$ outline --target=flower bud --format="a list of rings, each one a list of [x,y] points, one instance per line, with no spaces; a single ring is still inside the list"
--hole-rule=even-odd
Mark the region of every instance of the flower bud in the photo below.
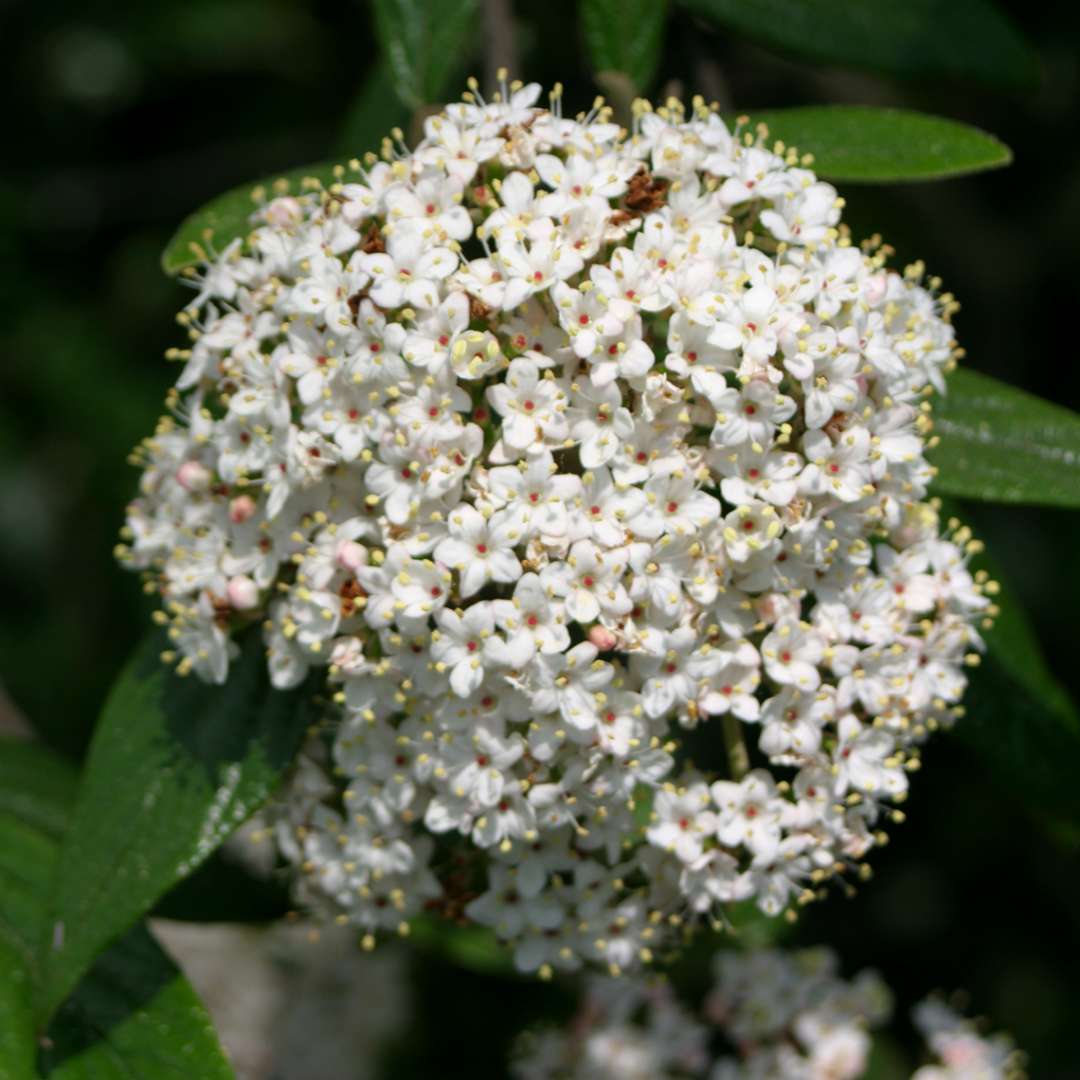
[[[254,499],[247,495],[241,495],[233,498],[229,505],[229,517],[232,522],[239,524],[249,520],[255,513],[257,508]]]
[[[286,227],[298,224],[303,219],[303,208],[299,200],[291,196],[284,196],[272,200],[266,207],[264,211],[264,217],[267,223],[273,226]]]
[[[176,481],[186,490],[193,493],[201,493],[208,489],[212,479],[212,474],[208,468],[199,462],[193,460],[189,460],[182,463],[176,471]]]
[[[245,575],[238,575],[230,579],[227,585],[226,592],[227,598],[230,604],[235,610],[242,611],[249,610],[257,606],[259,599],[259,588],[252,579]]]
[[[360,544],[350,540],[343,540],[337,546],[335,557],[338,566],[345,570],[353,572],[368,563],[368,556],[367,549]]]
[[[863,296],[866,303],[872,307],[877,306],[885,297],[888,286],[888,276],[886,272],[882,271],[868,278],[863,289]]]
[[[610,651],[615,648],[618,640],[614,632],[598,623],[590,628],[588,635],[588,639],[599,651],[604,652]]]

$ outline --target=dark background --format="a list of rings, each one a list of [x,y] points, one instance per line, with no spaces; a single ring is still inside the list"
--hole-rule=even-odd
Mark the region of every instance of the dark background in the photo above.
[[[83,750],[104,692],[148,621],[136,578],[117,569],[110,553],[137,475],[125,455],[154,424],[164,392],[176,375],[161,355],[181,338],[172,316],[188,294],[159,271],[158,255],[179,219],[224,188],[333,154],[360,86],[378,58],[367,5],[350,0],[161,0],[7,5],[0,0],[5,112],[0,210],[0,677],[12,703],[52,745],[75,757]],[[1017,156],[1009,170],[944,183],[842,188],[855,236],[879,231],[898,249],[897,263],[920,257],[963,302],[957,329],[972,366],[1076,409],[1077,243],[1080,233],[1080,151],[1071,129],[1079,76],[1080,5],[1015,3],[1008,12],[1039,50],[1043,74],[1037,91],[1012,95],[941,82],[906,83],[801,65],[678,16],[670,23],[658,91],[678,77],[687,96],[699,90],[735,108],[835,102],[906,105],[966,120],[999,135]],[[793,939],[835,943],[849,969],[878,965],[905,1007],[931,988],[967,987],[973,1009],[1014,1032],[1037,1078],[1080,1077],[1080,1047],[1075,1030],[1080,880],[1075,843],[1026,809],[1022,785],[993,782],[966,748],[943,736],[930,746],[894,842],[873,860],[877,878],[851,901],[838,897],[808,913]],[[416,989],[420,1013],[390,1075],[498,1076],[507,1036],[538,1012],[565,1004],[558,992],[531,984],[491,980],[428,961]],[[963,508],[1024,599],[1055,673],[1076,693],[1078,588],[1076,518],[1068,512],[971,504]],[[565,83],[567,108],[588,107],[594,95],[573,3],[517,3],[523,78]]]

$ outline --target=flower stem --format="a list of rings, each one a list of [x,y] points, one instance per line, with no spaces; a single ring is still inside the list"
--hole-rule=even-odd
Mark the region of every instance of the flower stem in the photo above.
[[[740,781],[749,769],[749,755],[743,736],[742,725],[738,718],[728,712],[723,715],[722,720],[723,737],[731,774],[733,780]]]

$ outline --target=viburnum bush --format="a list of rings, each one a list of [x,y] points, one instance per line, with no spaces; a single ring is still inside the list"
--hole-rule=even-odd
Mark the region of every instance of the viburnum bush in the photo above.
[[[158,594],[171,645],[164,659],[195,679],[224,683],[244,627],[262,636],[271,684],[287,690],[317,669],[325,683],[325,722],[309,741],[294,780],[273,811],[279,848],[298,869],[300,898],[373,936],[430,909],[488,926],[512,946],[517,967],[546,975],[592,962],[616,973],[648,962],[700,918],[722,925],[734,900],[777,915],[867,871],[863,861],[895,819],[928,734],[953,723],[991,606],[989,582],[966,565],[979,545],[928,498],[929,402],[961,355],[949,320],[957,305],[918,264],[897,271],[878,237],[857,244],[842,221],[843,201],[797,151],[705,105],[635,101],[629,130],[600,102],[587,115],[566,116],[558,87],[542,108],[539,86],[513,83],[487,102],[476,91],[425,121],[421,141],[339,169],[334,183],[263,193],[248,232],[207,255],[180,320],[192,338],[165,417],[135,453],[143,474],[120,556]]]
[[[973,990],[999,1002],[1039,1068],[1052,1044],[1014,989],[1030,973],[1023,950],[1057,939],[1053,892],[1030,882],[1067,880],[1050,843],[1069,844],[1079,821],[1080,719],[1000,571],[950,498],[1015,506],[1017,537],[1030,520],[1022,505],[1080,509],[1080,417],[972,369],[1031,358],[1046,372],[1045,329],[1030,330],[1048,284],[946,205],[893,191],[846,206],[835,185],[938,180],[1000,167],[1011,151],[985,132],[951,119],[898,108],[829,104],[739,113],[727,99],[779,99],[794,85],[850,96],[869,84],[795,78],[767,58],[773,47],[813,64],[1022,89],[1037,77],[1027,43],[989,2],[581,0],[568,27],[565,11],[510,0],[372,0],[319,6],[342,32],[338,52],[284,4],[267,15],[268,58],[278,41],[304,60],[268,93],[256,76],[192,80],[191,116],[237,170],[233,137],[264,122],[300,146],[331,137],[345,161],[250,183],[212,199],[181,224],[161,263],[189,288],[163,417],[131,462],[139,470],[116,555],[152,599],[154,625],[109,692],[80,769],[41,746],[0,738],[0,1079],[140,1076],[148,1080],[236,1080],[206,1009],[153,934],[159,917],[209,922],[292,920],[329,940],[409,938],[409,967],[422,992],[393,1076],[502,1075],[512,1035],[537,1021],[549,1031],[519,1043],[518,1075],[611,1078],[877,1079],[910,1074],[889,1036],[872,1036],[888,996],[875,976],[845,981],[832,952],[774,949],[809,902],[853,894],[902,820],[925,742],[956,725],[953,769],[986,765],[953,777],[948,761],[914,794],[921,819],[898,852],[880,905],[851,909],[850,962],[882,962],[892,947],[910,955],[896,986],[912,979],[988,887],[982,915],[1003,944]],[[988,327],[1015,322],[1008,353],[964,359],[942,282],[872,231],[885,213],[900,246],[935,230],[959,278],[977,258],[1000,259],[964,332],[993,354]],[[917,1080],[1004,1080],[1020,1074],[1010,1043],[985,1039],[939,1002],[921,1009],[933,1061]],[[61,288],[12,323],[14,348],[79,349],[94,360]],[[136,66],[107,39],[78,33],[55,56],[121,59],[114,95],[76,73],[53,81],[99,110],[137,92]],[[322,999],[302,989],[307,1009],[252,1007],[284,1030],[239,1033],[236,1045],[289,1073],[287,1027],[303,1027]],[[76,629],[10,686],[86,673],[107,651],[65,658]],[[46,566],[38,500],[22,508],[22,462],[3,490],[22,516],[10,538]],[[86,429],[135,408],[89,361]],[[979,187],[983,222],[1029,210],[1045,189]],[[170,199],[199,189],[187,135],[169,142]],[[968,891],[934,888],[935,849],[984,834],[952,871]],[[217,60],[243,21],[218,18],[214,3],[195,21]],[[41,730],[80,748],[89,729],[59,709]],[[942,975],[971,967],[978,934],[957,935]],[[28,223],[69,181],[37,172]],[[484,70],[458,102],[442,104],[467,61]],[[328,1010],[304,1039],[316,1050],[346,1012]],[[1021,214],[1029,257],[1049,215]],[[953,96],[949,109],[992,117],[981,98]],[[334,967],[319,983],[361,1008]],[[403,1002],[362,960],[355,976]],[[499,63],[558,83],[510,82]],[[64,408],[83,401],[77,386],[58,379]],[[28,657],[44,623],[18,631]],[[162,223],[144,197],[134,220]]]

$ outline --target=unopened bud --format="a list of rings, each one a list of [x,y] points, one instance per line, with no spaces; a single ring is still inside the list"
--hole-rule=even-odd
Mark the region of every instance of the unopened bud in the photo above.
[[[872,307],[877,306],[885,297],[888,285],[888,277],[886,272],[880,272],[870,277],[864,284],[863,295],[865,302]]]
[[[241,495],[233,498],[229,505],[229,517],[232,522],[239,524],[248,520],[255,514],[257,507],[254,499],[247,495]]]
[[[303,219],[303,207],[297,198],[289,196],[285,196],[274,199],[265,207],[264,218],[268,224],[283,227],[289,227],[297,224]]]
[[[600,652],[606,652],[614,649],[617,643],[617,637],[612,631],[602,625],[596,624],[590,628],[588,635],[588,639]]]
[[[335,559],[338,565],[343,569],[353,572],[368,564],[368,554],[367,549],[355,541],[343,540],[336,546]]]
[[[212,479],[212,474],[209,469],[197,461],[189,460],[181,464],[176,473],[177,482],[186,490],[193,493],[205,492],[209,487]]]
[[[259,588],[252,579],[245,575],[238,575],[230,579],[227,585],[226,594],[231,607],[240,611],[249,610],[257,606],[259,599]]]

